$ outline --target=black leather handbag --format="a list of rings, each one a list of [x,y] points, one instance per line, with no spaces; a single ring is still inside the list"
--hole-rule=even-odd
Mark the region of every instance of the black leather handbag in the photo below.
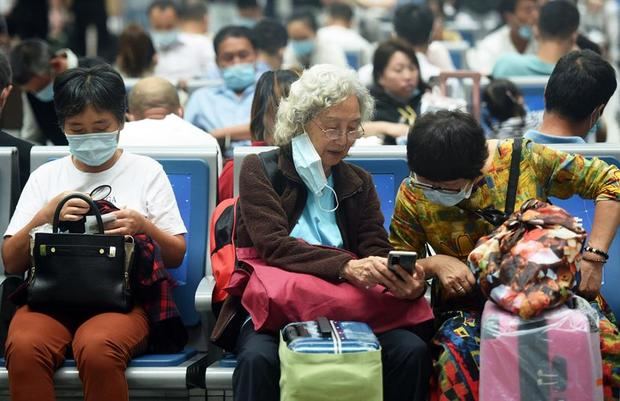
[[[36,310],[51,311],[79,311],[87,313],[105,312],[110,311],[127,312],[133,307],[130,284],[133,262],[134,242],[132,237],[120,235],[105,235],[101,215],[96,205],[88,196],[78,193],[73,193],[62,199],[56,208],[53,221],[53,233],[36,233],[31,242],[32,265],[28,276],[27,302],[30,307]],[[64,204],[72,198],[79,198],[90,204],[90,212],[95,214],[99,234],[58,233],[60,212]]]

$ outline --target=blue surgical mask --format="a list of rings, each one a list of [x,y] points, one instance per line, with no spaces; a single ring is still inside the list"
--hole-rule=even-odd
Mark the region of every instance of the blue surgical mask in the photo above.
[[[256,73],[254,64],[248,64],[237,64],[222,70],[222,76],[226,87],[234,91],[240,91],[245,89],[255,82]]]
[[[307,39],[305,40],[291,40],[291,44],[294,54],[298,57],[303,58],[307,57],[314,51],[315,45],[315,41],[312,39]]]
[[[51,80],[49,84],[45,87],[39,91],[33,94],[36,98],[42,102],[52,102],[54,97],[53,84],[53,80]]]
[[[153,41],[154,45],[157,50],[161,50],[169,48],[178,41],[178,30],[164,30],[166,31],[152,30],[151,33],[151,37]]]
[[[335,197],[336,203],[335,207],[330,210],[323,210],[329,212],[336,211],[339,205],[337,196],[333,188],[329,187],[323,168],[321,159],[310,139],[307,133],[294,137],[292,141],[292,151],[295,168],[301,179],[311,192],[318,197],[323,197],[325,188],[329,189]],[[320,201],[318,203],[322,210]]]
[[[529,41],[533,36],[533,30],[531,26],[527,25],[521,25],[518,30],[518,34],[522,39],[527,40]]]
[[[117,148],[118,142],[118,131],[112,132],[96,133],[65,135],[68,141],[70,153],[78,160],[87,165],[93,167],[100,166],[112,158]]]
[[[243,26],[251,29],[254,28],[257,23],[257,20],[251,18],[243,17],[239,17],[237,20],[237,25]]]
[[[473,187],[473,184],[470,183],[461,189],[458,193],[452,194],[436,191],[438,190],[427,189],[423,189],[425,196],[430,202],[444,206],[449,207],[456,205],[465,199],[470,198]]]

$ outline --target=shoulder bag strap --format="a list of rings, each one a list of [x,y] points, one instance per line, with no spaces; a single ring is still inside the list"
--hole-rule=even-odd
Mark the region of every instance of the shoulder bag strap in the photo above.
[[[266,175],[276,192],[280,195],[283,189],[282,186],[282,175],[279,169],[278,164],[278,160],[280,149],[278,148],[266,152],[262,152],[258,154],[263,166]]]
[[[504,213],[508,216],[514,212],[520,172],[520,164],[522,156],[522,148],[523,138],[514,138],[513,147],[511,156],[511,160],[507,193]]]

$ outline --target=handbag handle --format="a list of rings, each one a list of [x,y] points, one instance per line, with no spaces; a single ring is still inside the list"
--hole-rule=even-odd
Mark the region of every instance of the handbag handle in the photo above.
[[[60,214],[61,210],[65,203],[71,199],[77,198],[83,200],[88,203],[90,207],[90,211],[93,211],[96,218],[99,234],[104,234],[104,230],[102,218],[98,208],[92,199],[86,195],[81,193],[76,192],[68,195],[61,200],[59,202],[56,208],[53,219],[53,233],[58,233],[59,229],[59,222]]]

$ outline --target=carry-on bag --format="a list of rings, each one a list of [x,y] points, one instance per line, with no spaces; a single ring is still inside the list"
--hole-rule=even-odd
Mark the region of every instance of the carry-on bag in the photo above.
[[[551,401],[562,400],[566,401],[603,400],[602,364],[599,341],[598,322],[595,314],[585,314],[581,308],[573,309],[564,305],[545,312],[535,318],[525,320],[502,309],[492,302],[486,302],[482,318],[480,366],[480,401]],[[585,300],[585,308],[590,307]]]
[[[322,317],[315,321],[290,323],[281,330],[279,352],[281,371],[280,384],[282,401],[357,401],[361,399],[368,401],[379,401],[383,400],[382,379],[381,348],[378,340],[368,325],[360,322],[334,321]]]

